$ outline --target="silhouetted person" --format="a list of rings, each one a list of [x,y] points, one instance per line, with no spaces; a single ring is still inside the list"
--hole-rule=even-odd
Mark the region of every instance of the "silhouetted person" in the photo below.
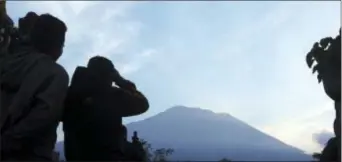
[[[125,126],[123,124],[122,128],[123,134],[123,145],[124,161],[136,161],[136,162],[145,160],[146,154],[144,149],[137,135],[137,133],[138,132],[134,131],[134,135],[132,137],[132,142],[129,142],[127,139],[127,130]]]
[[[140,142],[137,134],[137,131],[134,131],[133,134],[132,139],[132,143],[136,143]],[[126,134],[127,134],[127,133],[126,132]]]
[[[65,154],[68,161],[77,161],[92,160],[96,161],[105,160],[103,161],[119,160],[122,155],[121,150],[122,138],[121,133],[122,117],[138,115],[144,113],[149,107],[147,99],[138,91],[133,83],[123,78],[114,67],[111,61],[103,57],[97,56],[89,60],[87,67],[77,67],[73,76],[66,101],[66,107],[63,121]],[[114,82],[118,87],[111,86]]]
[[[26,48],[31,45],[30,34],[34,25],[37,20],[39,16],[34,12],[29,12],[24,16],[26,17],[19,18],[18,25],[19,23],[19,28],[14,30],[12,34],[11,41],[10,45],[9,50],[10,53],[14,53],[23,49],[24,48]]]
[[[1,137],[1,160],[4,161],[8,160],[13,161],[21,160],[26,161],[52,161],[52,154],[56,140],[56,130],[62,114],[64,100],[67,92],[68,84],[68,75],[64,68],[55,62],[62,54],[67,27],[62,21],[55,17],[48,14],[42,14],[37,20],[31,32],[32,44],[32,48],[13,54],[6,56],[6,61],[2,60],[1,69],[1,111],[0,115]]]

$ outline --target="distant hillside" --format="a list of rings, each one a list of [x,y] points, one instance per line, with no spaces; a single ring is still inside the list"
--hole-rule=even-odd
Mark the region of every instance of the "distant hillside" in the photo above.
[[[311,160],[311,156],[306,155],[303,151],[288,145],[275,138],[268,135],[235,118],[228,114],[218,114],[211,111],[198,108],[190,108],[182,106],[176,106],[145,120],[128,124],[129,135],[131,136],[133,131],[138,131],[140,137],[147,140],[156,148],[163,147],[175,148],[175,152],[173,156],[173,160],[219,160],[225,157],[234,160],[250,160],[255,161],[259,160],[280,161],[286,161]]]
[[[311,160],[311,156],[307,155],[302,151],[286,144],[258,130],[228,114],[218,114],[211,111],[198,108],[190,108],[182,106],[176,106],[154,116],[138,122],[134,122],[127,125],[129,137],[133,135],[133,131],[138,131],[139,137],[148,141],[155,148],[163,148],[161,147],[173,148],[175,151],[171,160],[212,161],[217,161],[225,157],[233,160],[256,161],[307,161]],[[62,143],[58,143],[56,147],[59,151],[62,147]]]

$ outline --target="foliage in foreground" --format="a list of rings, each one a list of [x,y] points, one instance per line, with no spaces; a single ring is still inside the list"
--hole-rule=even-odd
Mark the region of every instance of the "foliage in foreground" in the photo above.
[[[174,150],[170,148],[162,148],[156,149],[152,148],[151,144],[150,144],[146,141],[141,139],[140,142],[141,142],[146,153],[146,162],[164,162],[168,161],[169,156],[173,154]]]

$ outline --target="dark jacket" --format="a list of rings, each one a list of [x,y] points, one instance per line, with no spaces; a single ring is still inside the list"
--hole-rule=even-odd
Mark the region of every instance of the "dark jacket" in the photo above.
[[[122,155],[122,151],[121,147],[122,143],[121,131],[122,119],[123,116],[130,116],[140,114],[148,110],[148,100],[139,92],[132,93],[120,88],[104,86],[100,76],[83,67],[78,67],[74,73],[65,104],[65,111],[63,124],[65,153],[67,161],[82,160],[106,160],[119,160]]]
[[[57,64],[49,57],[43,54],[27,49],[27,51],[1,57],[1,66],[2,70],[1,77],[1,111],[0,115],[1,137],[1,160],[23,160],[27,161],[40,159],[43,160],[51,160],[52,153],[56,140],[56,131],[58,124],[61,119],[63,110],[63,104],[66,94],[68,86],[68,76],[64,68]]]

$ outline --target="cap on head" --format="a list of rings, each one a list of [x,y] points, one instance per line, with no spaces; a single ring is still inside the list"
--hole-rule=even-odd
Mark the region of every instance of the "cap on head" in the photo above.
[[[112,62],[108,59],[102,56],[93,56],[89,61],[87,66],[88,68],[96,71],[102,74],[109,74],[114,71],[114,66]]]

